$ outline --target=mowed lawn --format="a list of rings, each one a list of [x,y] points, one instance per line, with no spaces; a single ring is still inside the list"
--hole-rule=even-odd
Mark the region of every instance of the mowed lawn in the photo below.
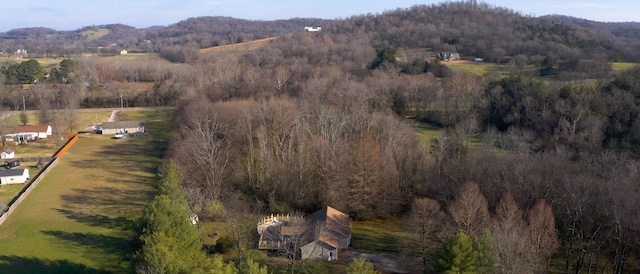
[[[82,135],[73,147],[68,151],[40,184],[0,228],[0,273],[134,273],[134,264],[132,256],[135,251],[140,227],[140,218],[145,207],[154,195],[154,183],[157,179],[157,168],[166,149],[173,111],[126,112],[131,120],[145,120],[148,132],[142,137],[117,140],[102,135]]]

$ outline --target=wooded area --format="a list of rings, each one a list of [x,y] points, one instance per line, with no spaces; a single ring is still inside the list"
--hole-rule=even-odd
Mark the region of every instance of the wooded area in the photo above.
[[[536,18],[469,0],[401,9],[377,15],[363,15],[330,22],[320,33],[290,32],[253,51],[196,53],[195,49],[219,44],[206,37],[200,42],[169,43],[177,51],[190,51],[190,58],[173,62],[155,58],[140,62],[118,62],[79,58],[74,81],[36,84],[25,93],[11,85],[0,86],[3,106],[18,110],[26,93],[29,108],[41,109],[45,106],[119,106],[118,82],[151,82],[148,88],[124,95],[126,106],[152,106],[175,105],[178,109],[169,156],[179,170],[189,209],[206,219],[220,219],[210,208],[221,203],[235,210],[236,219],[256,212],[287,213],[295,211],[311,212],[326,204],[341,210],[356,220],[401,219],[416,240],[411,255],[419,254],[424,271],[443,271],[452,267],[451,258],[466,255],[470,271],[510,273],[556,272],[560,273],[637,272],[640,247],[640,217],[637,210],[640,200],[638,163],[640,151],[640,67],[615,72],[609,63],[618,61],[639,62],[640,39],[613,30],[637,26],[613,25],[609,28],[559,24],[554,17]],[[438,61],[430,56],[402,62],[397,59],[398,49],[422,48],[427,52],[458,52],[465,58],[479,58],[508,66],[510,75],[502,77],[495,73],[481,75],[452,69],[446,61]],[[178,37],[189,28],[173,30],[182,25],[198,25],[195,18],[149,35]],[[436,137],[421,141],[415,129],[426,123],[440,130]],[[239,249],[250,249],[256,244],[239,232],[234,240]],[[227,35],[232,43],[266,37],[256,30],[251,36]],[[42,88],[62,95],[43,101]],[[4,84],[11,81],[7,68]],[[464,249],[466,254],[453,254]]]

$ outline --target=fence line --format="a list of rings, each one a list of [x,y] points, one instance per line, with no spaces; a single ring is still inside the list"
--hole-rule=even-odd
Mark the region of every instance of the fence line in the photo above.
[[[5,161],[16,160],[20,161],[21,162],[49,162],[53,160],[55,158],[53,157],[27,157],[25,158],[20,158],[4,159]]]
[[[58,150],[47,164],[38,172],[21,192],[9,202],[6,212],[0,212],[0,226],[4,223],[11,214],[33,190],[41,181],[50,170],[58,164],[59,157],[65,153],[78,139],[78,135],[74,135],[71,139],[69,139],[65,145]]]

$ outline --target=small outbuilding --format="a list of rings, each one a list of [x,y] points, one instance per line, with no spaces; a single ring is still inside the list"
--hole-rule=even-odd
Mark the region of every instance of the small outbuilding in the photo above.
[[[6,161],[5,160],[5,164],[7,168],[15,168],[20,166],[20,160],[18,159],[10,159]]]
[[[101,127],[102,134],[129,134],[129,133],[133,134],[137,132],[144,132],[145,130],[144,125],[145,127],[145,121],[117,121],[115,122],[104,122]]]
[[[14,150],[9,148],[0,153],[0,159],[13,159],[15,157],[15,153]]]
[[[9,169],[0,171],[0,185],[17,184],[25,183],[26,182],[30,180],[29,170],[26,168],[24,169]]]

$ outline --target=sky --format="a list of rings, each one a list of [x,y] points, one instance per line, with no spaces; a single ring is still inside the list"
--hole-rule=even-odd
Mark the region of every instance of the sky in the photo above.
[[[346,18],[353,15],[376,14],[399,8],[406,8],[416,5],[442,3],[442,0],[314,0],[308,1],[288,0],[107,0],[24,0],[20,1],[7,1],[0,6],[3,14],[0,18],[0,33],[16,28],[37,27],[46,27],[58,30],[74,30],[87,26],[119,23],[139,28],[154,26],[166,26],[192,17],[207,16],[226,16],[244,19],[261,20],[290,19],[295,17],[333,19]],[[640,21],[640,0],[579,0],[575,1],[557,0],[477,0],[494,6],[507,8],[526,15],[539,16],[554,14],[567,15],[597,21],[607,22]]]

